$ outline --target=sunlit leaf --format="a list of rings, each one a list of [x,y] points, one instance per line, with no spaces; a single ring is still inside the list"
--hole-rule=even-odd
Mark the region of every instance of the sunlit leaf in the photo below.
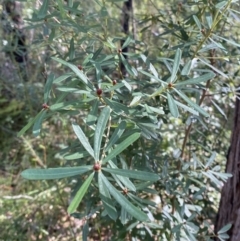
[[[109,107],[105,107],[101,112],[100,116],[99,116],[95,131],[94,138],[94,152],[95,160],[98,161],[100,161],[99,160],[101,145],[102,140],[104,131],[108,120],[110,115],[110,109]]]
[[[33,127],[33,134],[36,138],[40,133],[42,125],[42,123],[47,113],[46,109],[45,111],[39,112],[42,114],[36,119],[35,120]]]
[[[176,104],[175,101],[172,96],[168,93],[167,92],[167,97],[169,109],[173,117],[178,118],[179,116],[179,112]]]
[[[176,49],[178,50],[176,51],[173,65],[171,76],[169,81],[170,83],[174,82],[178,71],[181,59],[181,55],[182,53],[180,49]]]
[[[80,126],[74,123],[72,125],[73,129],[79,140],[84,147],[93,158],[95,158],[94,152],[87,138],[82,130]]]
[[[126,126],[126,122],[124,121],[122,121],[117,127],[111,136],[105,149],[105,152],[107,152],[118,140],[121,136],[125,130]]]
[[[28,169],[24,170],[21,174],[22,177],[29,180],[48,180],[64,178],[73,176],[80,175],[92,169],[92,166],[78,166],[76,167],[61,167],[57,168],[39,169]]]
[[[93,90],[94,89],[93,87],[88,80],[85,74],[74,65],[63,60],[55,57],[53,57],[51,58],[58,62],[72,69],[73,72],[87,85]]]
[[[103,159],[103,163],[105,163],[109,161],[110,160],[115,157],[128,147],[130,145],[134,142],[140,137],[140,133],[135,133],[133,134],[126,139],[115,147],[115,149],[114,149]]]

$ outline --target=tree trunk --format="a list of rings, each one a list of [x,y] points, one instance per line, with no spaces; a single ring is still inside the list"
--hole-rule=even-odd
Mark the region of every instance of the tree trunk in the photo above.
[[[240,241],[240,99],[236,98],[235,113],[234,122],[231,139],[231,143],[227,157],[226,172],[233,175],[225,184],[222,190],[221,195],[221,199],[217,216],[215,224],[215,234],[219,230],[224,226],[231,222],[232,226],[228,233],[230,237],[229,241]]]

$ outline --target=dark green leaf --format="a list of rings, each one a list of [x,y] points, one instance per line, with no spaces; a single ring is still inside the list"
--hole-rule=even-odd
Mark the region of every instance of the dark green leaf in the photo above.
[[[108,189],[105,184],[102,180],[102,176],[103,176],[102,172],[99,172],[98,174],[98,178],[99,190],[101,199],[103,202],[104,207],[106,210],[108,214],[111,219],[116,220],[118,215],[116,209],[112,204],[113,204],[113,200],[112,200],[109,192]]]
[[[94,176],[95,171],[94,173],[93,171],[93,173],[91,173],[82,185],[75,196],[71,202],[70,206],[68,208],[68,213],[70,214],[76,211],[76,210],[83,198],[89,187]]]
[[[102,179],[108,189],[111,194],[115,199],[127,212],[138,220],[141,221],[146,221],[148,220],[148,216],[138,208],[136,207],[130,202],[117,190],[116,189],[108,180],[105,176],[102,175]]]
[[[41,19],[45,17],[47,14],[48,7],[49,3],[49,0],[44,0],[40,9],[38,13],[37,17]]]

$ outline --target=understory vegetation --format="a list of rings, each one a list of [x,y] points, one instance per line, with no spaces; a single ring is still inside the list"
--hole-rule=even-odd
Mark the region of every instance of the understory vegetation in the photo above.
[[[132,1],[108,0],[72,1],[51,0],[29,1],[11,1],[1,1],[2,13],[0,67],[0,149],[0,240],[159,240],[163,241],[184,240],[194,241],[219,239],[223,241],[228,239],[230,224],[215,232],[214,226],[222,185],[232,175],[225,172],[226,158],[230,141],[235,99],[239,97],[240,10],[239,1],[176,1],[138,0]]]

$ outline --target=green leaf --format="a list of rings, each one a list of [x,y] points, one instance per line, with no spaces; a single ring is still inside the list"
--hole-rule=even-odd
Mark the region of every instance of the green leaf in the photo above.
[[[202,30],[202,28],[201,23],[196,15],[193,15],[193,18],[200,31]]]
[[[212,20],[213,22],[212,15],[208,12],[206,12],[206,17],[205,15],[207,22],[209,30],[210,29],[212,28]]]
[[[105,163],[109,161],[110,160],[115,157],[128,147],[130,145],[134,142],[140,137],[140,133],[134,133],[122,142],[105,157],[102,162]]]
[[[57,84],[70,77],[74,74],[70,73],[67,73],[63,75],[62,75],[55,79],[54,79],[53,83]]]
[[[206,117],[209,117],[209,114],[205,111],[198,105],[189,99],[185,94],[178,90],[174,88],[174,91],[181,97],[191,106],[200,113]]]
[[[126,71],[130,74],[128,75],[136,76],[138,75],[137,71],[134,67],[130,65],[122,54],[119,54],[121,61],[126,69]]]
[[[198,116],[199,114],[200,113],[190,107],[185,105],[181,103],[176,100],[174,100],[177,105],[186,111],[187,111],[193,114],[194,115]]]
[[[87,85],[92,89],[90,90],[94,90],[93,86],[90,83],[87,78],[85,74],[81,71],[74,65],[63,60],[55,57],[53,57],[51,58],[58,62],[72,69],[73,72]]]
[[[70,214],[76,211],[77,208],[82,200],[90,185],[94,176],[95,171],[94,173],[93,171],[93,173],[91,173],[82,185],[71,202],[70,206],[69,206],[67,211],[68,211],[69,215]]]
[[[95,99],[91,109],[87,117],[86,123],[89,125],[92,125],[96,122],[97,118],[98,111],[99,101],[98,99]]]
[[[63,156],[65,160],[74,160],[84,158],[90,155],[89,154],[89,153],[85,151],[80,151],[82,152],[77,152],[73,154],[63,155],[65,156]]]
[[[213,72],[209,72],[209,73],[203,75],[196,78],[189,79],[185,81],[179,82],[174,84],[174,86],[179,86],[191,84],[198,84],[202,82],[205,82],[215,77],[215,74]]]
[[[158,78],[158,74],[154,66],[153,66],[145,55],[142,54],[140,55],[145,64],[147,65],[149,69],[156,78]]]
[[[54,74],[52,73],[51,72],[47,79],[44,89],[44,102],[47,103],[48,101],[48,100],[52,86],[52,85],[54,78]]]
[[[117,175],[113,173],[110,174],[114,177],[114,178],[120,187],[122,185],[120,184],[122,183],[124,186],[130,190],[134,192],[136,192],[136,188],[133,183],[129,180],[129,178],[121,176],[122,175]],[[118,169],[118,167],[110,160],[108,163],[111,167],[112,168]],[[121,183],[120,183],[118,182],[120,181]]]
[[[130,202],[117,190],[116,189],[108,180],[104,175],[102,175],[102,179],[111,194],[115,199],[127,212],[138,220],[141,221],[148,221],[148,216],[138,208],[135,206]]]
[[[227,117],[222,109],[211,99],[211,101],[216,108],[220,113],[221,114],[225,117],[226,121],[227,119]]]
[[[104,107],[104,108],[101,112],[100,116],[99,116],[95,131],[94,138],[94,151],[95,161],[99,161],[100,152],[102,139],[105,128],[110,115],[110,108],[108,107]]]
[[[192,64],[192,60],[189,60],[183,68],[181,72],[182,77],[183,76],[185,76],[189,75],[189,73],[191,69]]]
[[[73,129],[79,140],[84,147],[93,158],[95,158],[94,152],[87,138],[82,130],[80,126],[74,123],[72,125]]]
[[[131,42],[132,40],[130,36],[128,36],[124,43],[123,42],[122,49],[123,49],[128,46]]]
[[[26,125],[18,132],[17,137],[19,137],[25,133],[35,122],[37,120],[41,117],[43,112],[45,112],[45,111],[43,108],[36,116],[29,121],[27,125]]]
[[[33,133],[34,137],[37,137],[40,133],[43,120],[45,117],[47,113],[46,109],[45,111],[40,112],[41,114],[35,121],[34,125],[33,126]]]
[[[120,114],[128,114],[129,110],[128,107],[118,102],[111,100],[107,98],[103,97],[103,99],[108,106],[109,104],[109,106],[115,113]]]
[[[230,223],[226,225],[220,229],[217,233],[220,234],[226,233],[227,231],[231,229],[232,225],[231,223]]]
[[[167,92],[167,97],[169,109],[173,117],[177,118],[179,117],[179,113],[178,108],[175,102],[175,101],[172,96],[168,93]]]
[[[126,122],[124,121],[122,121],[117,127],[111,136],[110,140],[109,140],[107,145],[105,149],[105,153],[106,152],[116,143],[123,133],[125,131],[126,127]]]
[[[218,73],[224,77],[228,79],[229,79],[229,76],[224,73],[212,65],[210,64],[205,60],[201,58],[199,58],[200,61],[209,67],[214,71]]]
[[[75,57],[75,50],[74,43],[74,39],[72,38],[70,42],[69,55],[69,60],[73,60]]]
[[[65,16],[65,14],[63,6],[63,1],[61,0],[55,0],[57,1],[57,5],[59,9],[61,17],[64,18]]]
[[[29,180],[48,180],[64,178],[78,175],[82,174],[92,169],[92,164],[91,166],[89,165],[90,166],[86,166],[66,167],[53,168],[43,169],[30,169],[24,170],[21,174],[22,177]]]
[[[159,180],[159,175],[158,175],[154,173],[142,171],[138,171],[125,169],[112,168],[108,168],[102,167],[102,171],[103,170],[107,172],[122,176],[123,176],[140,180],[152,181],[156,181]]]
[[[178,71],[181,59],[181,55],[182,53],[180,49],[177,49],[174,60],[172,71],[171,76],[169,82],[172,83],[174,82],[177,74],[177,70]]]
[[[106,210],[108,214],[111,219],[116,220],[118,215],[116,209],[112,204],[113,202],[111,198],[110,194],[105,184],[102,180],[102,176],[103,176],[102,172],[99,172],[98,175],[98,181],[100,196],[103,203],[104,207]]]
[[[49,3],[49,0],[44,0],[40,9],[37,15],[37,17],[41,19],[45,17],[47,14],[48,7]]]

